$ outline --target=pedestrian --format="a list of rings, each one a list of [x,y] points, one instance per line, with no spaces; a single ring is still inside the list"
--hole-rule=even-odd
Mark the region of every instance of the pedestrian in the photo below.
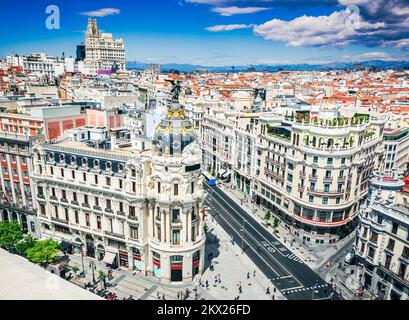
[[[242,291],[242,286],[240,284],[239,288],[239,292],[241,295]]]
[[[250,279],[250,272],[247,272],[247,279]]]
[[[256,270],[254,270],[253,275],[254,278],[256,275]]]
[[[180,292],[178,292],[177,296],[177,300],[180,300]]]
[[[163,293],[162,300],[166,300],[165,297],[165,295]]]
[[[218,282],[221,283],[221,276],[222,275],[218,274]]]
[[[266,292],[267,295],[271,294],[270,293],[270,289],[271,288],[267,287]]]
[[[275,296],[273,294],[272,296],[272,300],[275,300]]]
[[[157,290],[157,299],[160,300],[160,294]]]
[[[210,253],[210,259],[214,258],[213,257],[213,253],[211,251]]]
[[[208,289],[209,285],[209,283],[207,279],[206,281],[206,289]]]

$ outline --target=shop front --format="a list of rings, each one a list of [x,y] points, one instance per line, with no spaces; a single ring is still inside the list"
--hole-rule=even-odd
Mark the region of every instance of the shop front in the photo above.
[[[119,257],[120,267],[124,268],[128,268],[129,267],[128,252],[123,250],[119,250]]]
[[[171,267],[171,282],[178,282],[183,281],[183,256],[181,255],[175,255],[177,256],[172,256],[170,257]]]
[[[199,250],[195,252],[192,257],[192,277],[193,279],[195,275],[199,274],[200,262],[200,250]]]
[[[143,268],[143,264],[142,262],[140,250],[137,248],[133,248],[133,268],[137,270],[142,270]]]
[[[152,251],[152,259],[153,269],[153,273],[156,278],[160,279],[161,275],[161,267],[160,258],[160,254],[156,253],[157,252]]]

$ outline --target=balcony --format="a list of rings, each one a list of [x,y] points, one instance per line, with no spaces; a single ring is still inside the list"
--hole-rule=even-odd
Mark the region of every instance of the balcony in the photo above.
[[[306,173],[302,171],[300,171],[299,175],[300,173],[300,178],[305,178],[306,177]]]
[[[89,208],[90,208],[90,204],[88,203],[82,203],[82,207]]]
[[[67,225],[69,224],[69,221],[62,219],[54,217],[51,217],[51,220],[55,222]]]
[[[113,209],[111,208],[106,208],[103,210],[107,213],[113,214]]]
[[[50,196],[50,201],[58,202],[58,198],[55,196]]]
[[[66,203],[68,203],[68,199],[66,198],[61,198],[60,201]]]
[[[99,206],[94,205],[93,208],[93,210],[97,211],[101,211],[102,213],[102,208]]]
[[[316,181],[317,181],[318,176],[316,175],[309,175],[309,180]]]
[[[117,238],[124,239],[125,237],[124,235],[115,233],[114,232],[104,231],[104,233],[105,235]]]
[[[328,183],[332,183],[333,179],[333,177],[329,176],[327,176],[323,178],[323,182]]]
[[[45,195],[43,194],[37,194],[37,198],[41,199],[45,199]]]
[[[344,177],[338,177],[338,183],[344,183],[346,179],[346,177],[342,176]]]
[[[71,204],[75,206],[79,206],[79,202],[75,200],[73,200],[72,199]]]

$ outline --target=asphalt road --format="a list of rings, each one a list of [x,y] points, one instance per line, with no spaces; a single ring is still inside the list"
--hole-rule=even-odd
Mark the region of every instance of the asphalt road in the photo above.
[[[290,300],[319,300],[330,299],[332,290],[328,284],[317,274],[293,254],[294,253],[278,241],[277,238],[268,231],[258,222],[220,189],[216,186],[210,186],[204,181],[204,187],[208,194],[205,200],[205,205],[211,209],[210,213],[214,218],[227,233],[233,237],[234,244],[240,246],[243,250],[250,258],[271,281],[278,290]],[[253,270],[249,268],[251,274]]]

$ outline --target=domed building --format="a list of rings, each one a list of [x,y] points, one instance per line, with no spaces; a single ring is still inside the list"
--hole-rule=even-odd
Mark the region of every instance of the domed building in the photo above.
[[[148,178],[148,185],[147,196],[149,204],[148,209],[148,240],[152,264],[148,269],[156,277],[167,283],[180,282],[188,283],[192,281],[195,276],[203,272],[204,263],[205,235],[203,218],[201,214],[203,206],[203,191],[201,171],[201,150],[196,140],[196,136],[192,125],[185,115],[183,107],[174,98],[165,119],[158,125],[154,138],[154,148],[151,160],[151,174]]]

